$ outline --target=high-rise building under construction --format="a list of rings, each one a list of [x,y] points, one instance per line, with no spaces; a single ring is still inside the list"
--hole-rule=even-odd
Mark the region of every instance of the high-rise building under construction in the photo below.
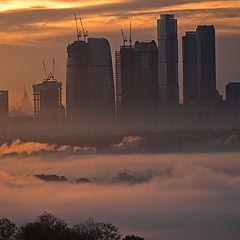
[[[51,73],[50,72],[49,76],[40,83],[39,84],[35,84],[32,86],[33,90],[34,106],[34,117],[37,117],[46,120],[59,120],[63,118],[64,118],[65,113],[65,109],[63,105],[62,104],[62,83],[58,81],[53,77],[55,76]]]
[[[70,119],[94,120],[104,118],[114,118],[114,109],[115,105],[114,98],[114,87],[112,63],[110,45],[107,39],[101,38],[89,38],[87,39],[74,41],[72,44],[68,45],[67,50],[68,57],[67,61],[66,90],[66,97],[67,117]]]
[[[120,51],[116,52],[116,92],[117,96],[118,112],[119,116],[130,117],[136,116],[137,118],[141,114],[147,116],[147,113],[152,113],[153,108],[156,112],[156,107],[158,103],[158,92],[157,65],[158,53],[157,46],[155,42],[156,41],[140,42],[137,41],[134,46],[129,45],[125,45],[121,46]]]

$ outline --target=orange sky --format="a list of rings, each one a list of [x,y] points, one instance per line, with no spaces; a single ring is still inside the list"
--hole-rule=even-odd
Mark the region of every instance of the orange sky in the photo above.
[[[1,74],[0,89],[9,89],[10,97],[10,105],[15,105],[20,99],[24,83],[28,88],[29,94],[31,94],[31,85],[41,80],[43,76],[41,61],[46,60],[49,69],[52,57],[56,58],[57,77],[62,81],[65,87],[65,76],[66,46],[75,39],[75,31],[74,14],[76,13],[83,18],[90,37],[104,37],[109,38],[113,52],[118,48],[121,43],[120,29],[123,28],[127,31],[129,20],[133,22],[133,32],[134,40],[147,40],[156,39],[156,21],[160,14],[168,12],[174,13],[178,19],[179,37],[179,46],[181,46],[181,37],[186,30],[193,30],[197,25],[204,24],[214,24],[216,28],[217,40],[218,86],[221,92],[224,93],[224,85],[229,81],[237,81],[240,71],[236,62],[240,56],[240,48],[238,43],[240,39],[240,0],[227,0],[223,1],[191,0],[101,0],[97,1],[91,0],[54,0],[31,1],[29,0],[1,0],[0,5],[0,70]],[[181,70],[179,74],[180,86],[182,83]],[[179,62],[181,62],[181,49],[179,49]],[[181,63],[178,67],[181,69]]]

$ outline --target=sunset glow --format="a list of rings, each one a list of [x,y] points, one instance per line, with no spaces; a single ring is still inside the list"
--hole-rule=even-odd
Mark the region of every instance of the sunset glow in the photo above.
[[[110,0],[98,1],[80,1],[82,2],[74,1],[70,2],[66,1],[67,2],[61,1],[27,1],[17,0],[13,0],[11,1],[0,1],[0,11],[5,12],[3,11],[16,10],[35,9],[59,9],[74,8],[78,8],[98,5],[105,4],[113,1]]]
[[[240,0],[0,0],[0,219],[0,239],[23,240],[74,240],[78,239],[121,240],[238,240],[240,233],[240,118]]]

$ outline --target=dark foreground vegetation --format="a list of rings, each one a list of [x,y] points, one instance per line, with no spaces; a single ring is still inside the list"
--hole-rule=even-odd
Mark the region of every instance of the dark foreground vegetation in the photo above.
[[[134,235],[121,236],[119,228],[115,226],[110,223],[97,222],[91,219],[85,221],[70,227],[68,225],[65,221],[58,217],[52,214],[45,212],[37,217],[33,222],[27,223],[20,227],[17,227],[15,223],[11,222],[8,218],[0,218],[0,240],[143,240],[145,239]]]

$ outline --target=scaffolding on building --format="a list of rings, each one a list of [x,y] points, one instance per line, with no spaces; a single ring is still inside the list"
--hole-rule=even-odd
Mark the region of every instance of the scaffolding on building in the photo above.
[[[121,84],[121,56],[120,51],[115,51],[115,71],[116,87],[115,91],[116,101],[116,108],[115,106],[116,112],[116,117],[117,117],[121,108],[121,104],[122,96],[121,91],[122,93]]]
[[[44,68],[46,76],[46,77],[41,83],[32,85],[33,90],[34,112],[34,117],[39,117],[47,119],[55,119],[55,120],[59,119],[63,119],[65,115],[65,109],[63,105],[62,104],[62,83],[58,81],[55,79],[54,74],[54,64],[53,67],[53,74],[51,71],[48,76],[46,73],[46,68],[44,62],[43,63]]]

